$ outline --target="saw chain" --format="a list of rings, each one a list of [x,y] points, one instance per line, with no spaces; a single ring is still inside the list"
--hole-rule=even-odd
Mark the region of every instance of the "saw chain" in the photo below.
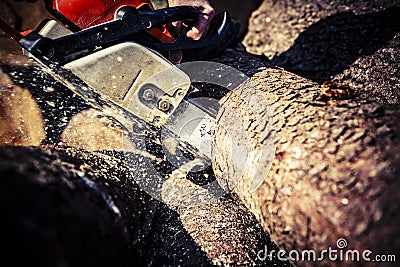
[[[42,68],[91,105],[118,122],[128,131],[148,127],[166,127],[191,153],[209,161],[211,156],[211,147],[205,147],[201,139],[203,135],[201,131],[209,131],[210,126],[216,115],[216,110],[209,110],[209,106],[191,100],[189,96],[191,91],[195,90],[188,75],[178,67],[177,63],[211,58],[221,52],[235,40],[239,27],[238,23],[231,19],[227,11],[217,14],[211,23],[204,37],[195,41],[182,36],[173,37],[167,30],[167,24],[175,21],[194,20],[200,15],[196,8],[187,6],[167,8],[156,10],[146,1],[132,0],[112,1],[108,0],[78,1],[54,0],[46,2],[46,8],[59,20],[47,20],[42,22],[36,30],[18,33],[1,20],[0,27],[22,46],[25,54],[38,63]]]

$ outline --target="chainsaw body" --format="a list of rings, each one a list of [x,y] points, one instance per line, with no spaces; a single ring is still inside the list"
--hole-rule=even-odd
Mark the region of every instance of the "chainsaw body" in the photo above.
[[[84,29],[103,23],[114,20],[115,19],[115,15],[120,8],[128,6],[140,11],[150,11],[154,9],[151,3],[145,0],[88,0],[84,1],[80,0],[46,0],[45,3],[46,10],[54,16],[54,17],[73,31],[76,31]],[[151,29],[150,31],[151,35],[163,42],[174,42],[174,39],[168,31],[165,25],[160,26],[162,27]]]
[[[169,116],[179,104],[187,93],[190,86],[190,80],[187,75],[157,52],[152,50],[133,41],[124,41],[77,58],[62,65],[65,70],[68,70],[79,78],[89,87],[94,89],[99,95],[118,106],[133,114],[140,119],[154,126],[162,126],[167,120]],[[45,38],[55,39],[70,35],[72,32],[57,21],[51,20],[38,29],[38,33]],[[28,50],[24,50],[28,56],[32,56]]]
[[[182,36],[172,37],[165,26],[173,21],[194,20],[199,16],[199,12],[195,7],[183,6],[154,10],[149,2],[141,0],[54,0],[46,2],[46,9],[59,20],[43,21],[37,29],[19,37],[19,44],[24,48],[25,54],[32,58],[54,77],[89,103],[117,121],[130,131],[138,120],[152,126],[159,127],[167,124],[170,131],[189,145],[193,145],[209,159],[211,148],[201,149],[200,146],[202,142],[194,132],[205,121],[212,122],[213,118],[208,109],[188,100],[188,92],[193,89],[189,77],[174,64],[181,62],[206,59],[217,54],[226,48],[236,37],[239,27],[237,23],[230,19],[229,13],[225,11],[217,15],[210,25],[206,35],[200,40],[195,41]],[[206,118],[194,123],[193,116],[202,116]],[[190,125],[183,131],[179,125]]]

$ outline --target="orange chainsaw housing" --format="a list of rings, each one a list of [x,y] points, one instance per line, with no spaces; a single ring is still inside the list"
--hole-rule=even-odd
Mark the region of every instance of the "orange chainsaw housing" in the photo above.
[[[128,6],[134,7],[135,9],[145,11],[154,10],[154,8],[150,2],[145,0],[45,0],[46,10],[59,20],[69,26],[73,30],[85,29],[102,23],[114,20],[115,14],[121,7]],[[163,43],[173,42],[174,40],[164,24],[163,27],[151,29],[149,33]]]

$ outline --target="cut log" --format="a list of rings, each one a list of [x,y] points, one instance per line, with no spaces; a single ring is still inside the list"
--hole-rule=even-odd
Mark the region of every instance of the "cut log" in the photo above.
[[[4,251],[4,260],[9,260],[15,265],[56,266],[60,265],[71,266],[201,266],[240,264],[251,266],[268,266],[272,264],[280,266],[289,266],[288,262],[280,262],[276,257],[267,262],[261,261],[256,257],[260,249],[277,249],[254,216],[241,205],[229,197],[221,197],[200,205],[175,205],[183,200],[181,195],[168,194],[169,187],[192,188],[204,195],[210,194],[202,191],[183,177],[181,172],[176,171],[165,185],[164,194],[170,206],[152,198],[135,183],[135,175],[139,175],[140,171],[127,168],[122,153],[112,152],[89,152],[66,147],[57,147],[51,146],[34,148],[0,146],[0,185],[1,207],[4,217],[1,221],[2,240],[7,244]],[[14,258],[14,252],[18,251],[20,257]]]
[[[123,129],[109,118],[104,116],[104,114],[97,110],[93,109],[87,109],[73,116],[64,130],[61,135],[61,140],[64,145],[83,149],[87,151],[99,151],[107,149],[108,150],[123,151],[127,148],[124,144],[123,139]]]
[[[249,30],[243,42],[249,52],[266,56],[271,59],[272,64],[312,80],[319,82],[333,79],[337,81],[351,85],[365,99],[373,98],[381,103],[400,104],[400,77],[398,73],[400,40],[400,9],[398,1],[383,0],[359,1],[331,0],[294,1],[288,0],[263,1],[262,5],[254,12],[249,20]]]
[[[168,205],[152,198],[141,189],[136,182],[146,172],[146,168],[135,169],[127,165],[123,153],[109,150],[121,148],[120,131],[111,122],[92,110],[82,111],[87,108],[83,101],[37,68],[17,68],[3,62],[0,66],[14,81],[29,88],[42,110],[47,132],[47,146],[25,148],[0,145],[0,186],[3,209],[7,217],[2,223],[4,241],[9,244],[5,253],[17,265],[57,266],[199,266],[228,265],[267,266],[271,265],[288,266],[288,261],[281,261],[274,257],[265,262],[256,257],[260,250],[274,250],[278,249],[255,218],[245,207],[228,196],[213,197],[210,193],[185,178],[186,173],[179,170],[164,174],[169,177],[163,186],[163,199]],[[190,196],[212,197],[213,201],[197,205],[182,205]],[[134,155],[139,163],[152,155],[139,152]],[[170,194],[174,188],[180,188],[184,192],[190,191],[193,195]],[[67,145],[77,146],[86,150],[55,145],[60,141]],[[17,251],[22,256],[15,261],[12,251]]]
[[[222,106],[217,119],[217,125],[213,135],[215,146],[213,158],[213,168],[221,186],[231,190],[255,215],[280,248],[287,251],[296,250],[300,253],[308,249],[314,249],[317,253],[330,247],[337,249],[337,241],[342,238],[346,239],[348,246],[342,249],[370,250],[374,253],[395,254],[398,259],[400,231],[398,225],[400,215],[399,196],[400,182],[400,157],[397,152],[400,148],[400,116],[397,108],[378,105],[355,99],[341,100],[337,98],[352,98],[351,94],[338,95],[334,93],[335,88],[328,97],[317,83],[280,69],[267,68],[252,77],[251,81],[257,86],[244,86],[229,94],[221,100]],[[250,140],[245,145],[248,153],[238,153],[233,149],[232,136],[240,140]],[[274,150],[275,144],[276,150],[271,169],[269,157],[260,157],[262,147]],[[261,179],[265,180],[255,192],[251,190],[253,181]],[[247,169],[259,171],[241,171],[239,162],[247,162]],[[327,264],[339,264],[331,261],[325,258]]]
[[[45,138],[45,133],[41,110],[29,91],[14,84],[8,76],[0,69],[0,144],[17,145],[26,146],[33,145],[38,146]]]
[[[254,162],[263,182],[256,192],[249,192],[255,178],[249,172],[234,183],[237,172],[225,167],[232,166],[229,153],[230,145],[224,128],[217,128],[214,137],[218,146],[214,154],[214,170],[222,187],[232,187],[233,195],[255,214],[264,229],[268,231],[279,246],[287,251],[294,249],[300,252],[310,249],[320,250],[337,247],[337,239],[346,238],[349,249],[368,249],[376,253],[395,254],[400,249],[398,224],[399,218],[399,156],[396,152],[399,147],[399,115],[396,109],[356,100],[335,100],[321,90],[320,85],[285,71],[269,68],[269,63],[241,51],[229,49],[218,61],[234,66],[249,75],[255,75],[252,80],[259,89],[255,95],[245,87],[224,99],[218,122],[231,122],[230,135],[249,137],[246,148],[256,160],[262,143],[267,149],[277,147],[272,161]],[[79,265],[220,265],[286,265],[275,258],[270,261],[257,258],[259,251],[278,249],[246,208],[230,197],[221,197],[203,205],[187,205],[186,200],[198,197],[209,198],[210,194],[185,178],[184,170],[175,170],[161,187],[164,204],[153,199],[141,191],[134,181],[141,173],[124,167],[125,162],[115,155],[64,148],[38,148],[0,147],[1,192],[3,209],[7,217],[2,228],[9,246],[6,252],[19,251],[21,255],[32,256],[27,263]],[[267,37],[280,49],[266,50],[275,56],[272,62],[320,82],[330,75],[353,82],[366,98],[371,94],[387,103],[398,103],[398,76],[395,67],[399,36],[396,32],[397,23],[374,23],[381,17],[397,18],[398,8],[377,9],[380,13],[372,16],[366,12],[343,14],[323,13],[326,20],[320,22],[320,16],[313,16],[313,8],[347,11],[348,0],[339,9],[335,1],[324,1],[324,5],[305,5],[300,1],[296,2],[300,9],[281,1],[264,1],[264,6],[276,5],[278,9],[271,9],[274,18],[264,11],[255,14],[258,19],[257,37],[272,32],[281,38]],[[52,135],[61,135],[70,117],[84,108],[71,109],[81,101],[60,89],[56,83],[38,71],[15,71],[6,66],[7,71],[15,73],[13,79],[25,83],[43,109],[46,125]],[[358,44],[351,55],[341,53],[345,50],[334,34],[322,35],[332,42],[316,42],[313,38],[334,29],[338,22],[347,29],[355,24],[357,30],[367,27],[364,36],[373,36],[379,43],[370,50],[361,50]],[[262,104],[249,109],[237,105],[247,98],[261,93],[268,100],[272,118],[265,110]],[[296,27],[297,33],[289,32],[289,24],[281,24],[270,32],[267,28],[281,18],[290,24],[294,21],[304,26]],[[76,145],[75,140],[93,150],[101,149],[100,142],[92,143],[79,137],[70,143]],[[322,59],[320,51],[328,51],[332,44],[338,44],[335,48],[332,61]],[[12,55],[4,63],[20,66],[25,63]],[[376,65],[371,51],[378,51],[382,56],[382,66]],[[295,42],[296,38],[309,26],[310,22],[315,24]],[[310,15],[301,21],[296,18],[304,15],[303,6]],[[364,40],[355,34],[352,39],[357,44]],[[351,1],[360,4],[361,11],[369,2]],[[44,90],[46,86],[55,86],[58,90]],[[50,138],[48,143],[57,143],[60,139]],[[314,101],[320,94],[323,101]],[[385,79],[394,74],[390,83]],[[68,130],[77,128],[70,123]],[[361,51],[362,59],[355,61]],[[246,131],[238,131],[244,124]],[[255,116],[266,120],[254,120]],[[378,30],[370,25],[379,25]],[[241,153],[234,156],[240,159]]]

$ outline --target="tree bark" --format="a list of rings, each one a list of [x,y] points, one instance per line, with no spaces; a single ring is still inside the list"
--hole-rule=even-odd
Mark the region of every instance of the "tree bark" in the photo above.
[[[330,5],[332,1],[305,5],[300,1],[265,1],[260,11],[254,14],[249,35],[255,38],[252,43],[246,38],[247,49],[272,42],[262,53],[272,58],[272,62],[246,54],[243,48],[229,49],[217,61],[233,66],[253,77],[251,86],[242,88],[223,99],[218,121],[222,127],[216,129],[214,137],[218,145],[214,153],[214,169],[221,186],[233,191],[233,198],[226,196],[215,198],[201,187],[188,180],[184,170],[174,170],[162,186],[163,203],[153,199],[142,191],[135,182],[141,171],[128,168],[118,152],[91,152],[63,147],[46,146],[25,148],[0,146],[0,160],[2,208],[7,217],[2,222],[3,235],[8,245],[6,255],[18,250],[23,257],[11,260],[45,265],[150,265],[287,265],[276,258],[264,261],[256,257],[261,250],[277,250],[265,229],[281,249],[302,251],[309,249],[320,250],[337,247],[336,240],[346,238],[349,249],[369,249],[376,253],[395,254],[399,249],[399,180],[399,116],[397,108],[370,103],[360,99],[343,100],[339,98],[353,98],[352,93],[338,88],[322,92],[319,82],[331,77],[337,80],[352,82],[365,99],[380,100],[385,103],[398,103],[398,76],[397,65],[399,40],[397,16],[399,8],[390,8],[394,2],[388,0],[388,9],[368,10],[371,2],[350,1],[361,5],[356,14],[345,12],[334,17],[335,10],[348,11],[348,3]],[[89,107],[37,69],[27,69],[27,60],[19,53],[0,52],[2,69],[12,74],[14,80],[30,90],[43,112],[48,143],[64,142],[95,150],[103,149],[103,139],[89,140],[75,131],[82,123],[66,125],[71,116]],[[254,161],[248,162],[255,172],[239,175],[241,168],[231,164],[230,139],[233,135],[240,138]],[[194,198],[213,198],[211,202],[197,206],[181,201]],[[368,37],[374,46],[366,50],[361,35],[352,34],[354,29]],[[93,134],[107,135],[98,120]],[[350,43],[336,33],[338,27],[347,31]],[[262,147],[273,152],[271,157],[258,157]],[[264,181],[255,192],[249,191],[255,179]],[[308,78],[304,78],[278,68],[271,68],[272,63]],[[246,154],[235,153],[237,159]],[[72,129],[77,136],[67,133]],[[253,98],[262,94],[262,99]]]
[[[41,111],[35,100],[27,89],[22,88],[14,84],[8,76],[0,70],[0,143],[3,144],[28,146],[29,145],[39,145],[45,138],[45,131]]]
[[[73,148],[49,146],[35,147],[11,147],[2,145],[0,149],[0,192],[3,215],[1,222],[2,239],[7,245],[4,251],[4,261],[9,260],[15,265],[64,266],[201,266],[226,265],[266,266],[273,264],[280,266],[288,266],[289,262],[279,261],[276,257],[263,262],[257,258],[257,251],[277,249],[255,218],[246,208],[228,196],[222,196],[200,205],[175,204],[186,200],[179,194],[169,194],[168,190],[178,187],[182,190],[194,188],[193,197],[200,194],[206,197],[209,193],[187,180],[184,173],[176,170],[164,185],[164,194],[168,205],[154,199],[142,190],[135,181],[140,172],[128,168],[121,153],[116,151],[90,152]],[[15,258],[15,250],[21,256]]]
[[[313,0],[302,1],[283,0],[279,1],[263,1],[262,5],[254,12],[249,20],[249,30],[243,41],[248,52],[267,56],[273,65],[281,67],[291,72],[320,83],[333,79],[339,82],[348,84],[357,90],[359,95],[366,99],[373,98],[381,103],[390,104],[400,104],[400,96],[399,92],[400,76],[398,72],[398,53],[400,45],[400,23],[398,19],[400,8],[398,1],[388,0],[357,1],[351,0]]]
[[[5,218],[1,222],[3,240],[7,245],[4,260],[9,260],[18,265],[58,266],[203,266],[224,265],[267,266],[271,265],[288,266],[288,262],[274,258],[262,260],[256,256],[260,250],[277,250],[276,246],[252,214],[240,203],[228,196],[215,197],[205,189],[186,179],[187,172],[179,169],[170,172],[170,166],[148,152],[139,151],[137,146],[126,146],[121,136],[123,131],[100,113],[92,110],[78,112],[86,107],[64,87],[37,69],[18,68],[2,65],[6,73],[12,73],[12,79],[27,87],[40,105],[46,127],[46,144],[30,147],[0,145],[0,187],[1,203]],[[137,162],[150,161],[159,167],[168,178],[162,185],[162,199],[155,200],[140,187],[138,181],[147,171],[146,165],[135,168],[127,163],[127,157],[134,158]],[[211,200],[190,206],[190,200],[198,197]],[[24,108],[37,108],[35,101],[27,101]],[[145,179],[155,182],[158,177],[147,175]],[[25,119],[28,113],[11,114]],[[55,145],[53,140],[61,140],[63,145]],[[67,126],[65,120],[60,118],[72,118]],[[14,251],[22,257],[14,258]],[[27,139],[33,132],[26,132]]]
[[[348,243],[347,249],[371,250],[375,253],[397,254],[400,247],[399,239],[400,233],[398,226],[400,208],[398,204],[400,200],[400,196],[397,192],[400,188],[400,156],[396,152],[400,147],[400,116],[397,108],[367,102],[357,98],[345,100],[326,95],[319,84],[283,70],[275,68],[267,68],[252,77],[251,82],[235,91],[231,92],[221,100],[222,107],[217,118],[217,125],[213,136],[215,144],[213,160],[213,169],[221,185],[230,190],[253,212],[278,246],[287,251],[313,249],[318,252],[330,247],[337,248],[337,240],[344,237]],[[262,156],[262,147],[270,151],[276,149],[271,168],[271,156]],[[261,178],[266,178],[256,191],[251,190],[253,181]],[[239,144],[236,151],[232,149],[238,140],[250,140],[246,143]],[[240,169],[247,160],[246,172]],[[244,146],[248,153],[238,153]],[[350,91],[347,98],[352,98]]]

